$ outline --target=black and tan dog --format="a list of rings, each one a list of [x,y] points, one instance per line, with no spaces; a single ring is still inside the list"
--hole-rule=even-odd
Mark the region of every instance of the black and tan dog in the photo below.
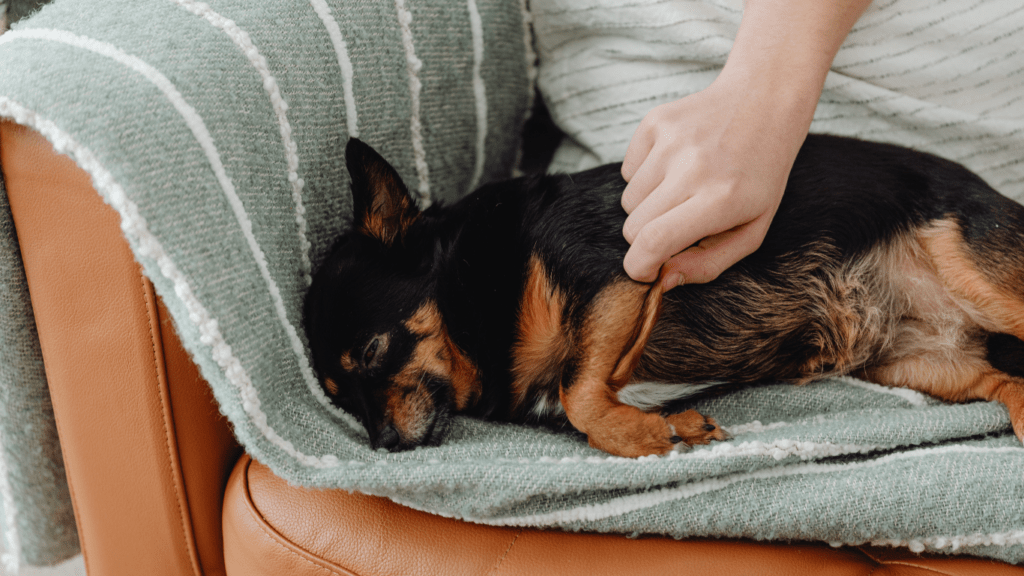
[[[715,421],[692,410],[666,415],[663,406],[706,385],[774,380],[801,383],[825,376],[849,373],[880,384],[912,388],[949,401],[998,400],[1007,406],[1018,437],[1024,432],[1024,291],[1024,207],[998,194],[972,173],[954,163],[903,148],[836,137],[809,135],[796,161],[781,205],[761,248],[708,284],[685,286],[668,292],[628,279],[621,265],[625,253],[620,166],[610,165],[572,175],[529,177],[485,186],[456,204],[419,211],[393,168],[367,145],[352,139],[347,149],[356,220],[318,271],[306,303],[306,325],[316,367],[329,399],[364,422],[373,446],[396,450],[441,443],[456,412],[501,421],[571,425],[588,436],[590,445],[623,457],[656,454],[725,437]]]

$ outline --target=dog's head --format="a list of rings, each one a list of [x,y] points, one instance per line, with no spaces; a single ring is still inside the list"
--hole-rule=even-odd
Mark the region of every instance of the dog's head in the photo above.
[[[352,230],[342,236],[316,274],[305,303],[305,323],[316,368],[326,395],[334,404],[361,420],[369,433],[372,446],[396,450],[441,443],[448,431],[452,414],[468,407],[479,397],[479,377],[474,366],[450,338],[436,299],[437,267],[445,252],[444,241],[436,236],[434,218],[420,211],[394,168],[366,144],[352,138],[346,148],[346,160],[352,183],[354,218]]]

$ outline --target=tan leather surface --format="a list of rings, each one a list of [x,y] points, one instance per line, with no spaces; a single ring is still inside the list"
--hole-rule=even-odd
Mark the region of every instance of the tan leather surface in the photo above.
[[[482,526],[435,516],[402,507],[386,499],[337,490],[313,490],[294,487],[273,475],[268,468],[245,455],[236,466],[227,488],[224,509],[225,556],[229,576],[353,574],[357,576],[482,575],[530,576],[547,575],[666,575],[753,574],[765,576],[791,574],[864,575],[1024,575],[1024,569],[996,562],[972,558],[920,556],[905,550],[871,548],[832,548],[825,545],[804,543],[778,544],[736,540],[676,540],[665,538],[630,539],[618,536]]]
[[[0,158],[21,248],[88,573],[92,576],[122,575],[223,574],[219,518],[221,495],[237,448],[204,383],[174,335],[148,281],[144,279],[120,231],[118,216],[94,191],[88,176],[66,157],[54,154],[50,145],[36,133],[5,121],[0,124]]]
[[[220,413],[209,387],[200,375],[197,367],[178,339],[172,320],[163,303],[159,302],[159,315],[165,368],[173,415],[173,423],[185,492],[192,520],[191,526],[202,572],[205,576],[217,576],[225,574],[223,558],[223,539],[221,525],[221,517],[224,489],[232,469],[242,452],[230,429],[228,422]]]

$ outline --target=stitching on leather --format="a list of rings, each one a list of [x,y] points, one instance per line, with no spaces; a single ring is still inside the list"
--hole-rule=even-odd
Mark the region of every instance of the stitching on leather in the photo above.
[[[170,398],[165,398],[165,394],[170,395],[169,384],[165,377],[164,386],[165,390],[160,390],[158,396],[161,406],[161,415],[164,419],[165,445],[167,452],[167,459],[172,479],[171,483],[175,494],[175,502],[178,512],[180,525],[189,561],[196,576],[202,576],[202,571],[198,563],[198,552],[195,548],[195,543],[189,539],[189,530],[191,522],[187,519],[182,506],[183,502],[187,502],[187,495],[182,492],[174,465],[174,456],[177,452],[177,447],[172,441],[174,425],[172,408],[168,403]],[[152,312],[157,313],[157,306],[155,301],[151,299],[151,294],[145,277],[139,274],[143,296],[147,306],[146,313],[146,319],[149,326],[151,343],[153,354],[153,367],[158,386],[160,382],[159,359],[162,350],[158,349],[157,334],[160,327],[154,325]],[[183,475],[179,480],[184,481]],[[170,415],[171,421],[167,420]]]
[[[874,556],[869,550],[862,546],[857,546],[856,549],[865,556],[877,564],[881,565],[883,563],[879,559]]]
[[[491,571],[490,574],[495,574],[520,536],[524,530],[520,529],[515,535],[503,554],[498,560],[497,563]]]
[[[873,555],[868,550],[863,547],[856,547],[859,551],[871,560],[875,562],[877,566],[869,572],[869,576],[876,573],[882,568],[897,565],[910,567],[946,576],[955,576],[954,574],[929,567],[918,565],[908,561],[887,561],[881,560]]]
[[[891,562],[887,562],[886,565],[898,565],[910,567],[929,572],[946,576],[955,576],[953,573],[937,570],[933,568],[919,565],[910,562],[904,561],[895,561]]]
[[[291,555],[301,560],[319,570],[331,574],[335,574],[343,576],[351,576],[351,571],[347,574],[330,569],[318,564],[296,552],[290,548],[284,545],[276,538],[274,534],[267,531],[262,522],[257,522],[256,524],[260,529],[275,545]],[[258,519],[263,520],[259,516]]]
[[[290,547],[283,544],[281,540],[286,540],[283,535],[272,529],[267,521],[259,511],[252,500],[249,488],[249,469],[253,461],[251,459],[246,465],[246,469],[244,475],[244,490],[247,509],[253,517],[258,528],[267,536],[269,540],[289,554],[298,558],[310,565],[320,570],[330,574],[336,574],[342,576],[355,576],[355,573],[344,568],[337,567],[344,572],[336,571],[333,567],[329,568],[321,565],[298,553]]]

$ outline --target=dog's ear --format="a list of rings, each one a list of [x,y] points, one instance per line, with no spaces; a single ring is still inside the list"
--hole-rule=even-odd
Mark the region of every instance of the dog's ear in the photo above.
[[[394,168],[372,148],[358,139],[350,138],[346,148],[346,161],[352,184],[353,204],[356,229],[364,234],[378,239],[388,247],[402,238],[408,228],[418,215],[419,211],[407,188]]]

